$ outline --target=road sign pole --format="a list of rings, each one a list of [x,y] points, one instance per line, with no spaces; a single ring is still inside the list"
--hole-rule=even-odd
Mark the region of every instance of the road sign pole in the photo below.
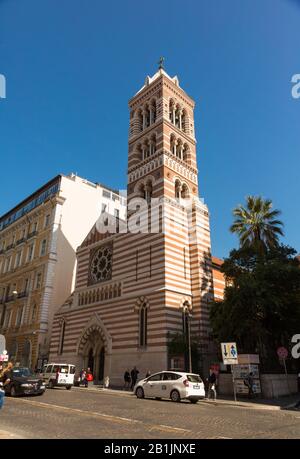
[[[286,359],[283,359],[284,368],[286,377],[287,386],[289,394],[290,394],[290,390],[289,386],[288,375],[286,365]]]
[[[233,369],[233,365],[231,365],[232,378],[233,386],[234,398],[235,402],[237,402],[236,391],[235,385],[234,374]]]

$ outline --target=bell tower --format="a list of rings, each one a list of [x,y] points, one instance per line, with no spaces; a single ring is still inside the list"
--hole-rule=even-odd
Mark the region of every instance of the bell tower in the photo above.
[[[199,344],[203,369],[215,357],[213,344],[210,338],[209,309],[213,296],[213,282],[211,252],[209,217],[208,209],[198,194],[198,178],[194,116],[195,102],[181,87],[177,76],[171,77],[165,72],[161,60],[159,68],[153,77],[147,76],[144,85],[129,102],[130,116],[128,166],[128,202],[134,198],[145,198],[149,204],[152,198],[158,198],[163,208],[162,216],[163,228],[159,244],[163,246],[161,263],[164,267],[164,305],[166,313],[166,333],[186,331],[186,312],[190,318],[189,333],[193,334]],[[188,218],[186,218],[186,198],[191,203]]]
[[[153,77],[147,76],[144,85],[129,102],[130,114],[128,168],[128,199],[135,197],[155,198],[160,197],[178,198],[192,196],[198,196],[198,175],[196,159],[196,145],[194,123],[194,102],[182,89],[176,76],[171,78],[163,68],[161,61],[159,68]]]

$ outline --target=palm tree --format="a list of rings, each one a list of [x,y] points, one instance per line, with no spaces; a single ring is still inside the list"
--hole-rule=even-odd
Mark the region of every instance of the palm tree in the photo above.
[[[282,213],[278,210],[272,210],[272,201],[268,199],[264,200],[261,196],[248,196],[246,199],[246,207],[240,205],[233,210],[233,214],[236,218],[230,229],[231,233],[236,233],[239,237],[241,247],[254,247],[261,251],[275,247],[278,245],[278,241],[279,235],[283,236],[282,225],[284,224],[276,218]]]

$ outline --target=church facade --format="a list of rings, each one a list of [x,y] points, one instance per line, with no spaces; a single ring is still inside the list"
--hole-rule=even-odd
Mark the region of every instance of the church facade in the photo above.
[[[198,344],[200,355],[200,367],[205,373],[214,356],[214,347],[210,337],[209,316],[209,306],[214,297],[213,269],[208,208],[199,197],[194,118],[194,102],[180,86],[177,77],[170,77],[161,67],[153,77],[147,77],[144,85],[129,102],[130,117],[128,159],[127,216],[125,221],[118,220],[112,229],[103,231],[103,226],[96,223],[77,251],[77,270],[75,291],[55,315],[50,350],[50,361],[73,363],[79,368],[91,367],[96,382],[101,382],[108,375],[111,385],[120,385],[123,381],[124,370],[137,366],[142,377],[148,369],[153,372],[176,366],[170,355],[168,343],[174,334],[189,334]],[[106,219],[104,226],[111,224]]]

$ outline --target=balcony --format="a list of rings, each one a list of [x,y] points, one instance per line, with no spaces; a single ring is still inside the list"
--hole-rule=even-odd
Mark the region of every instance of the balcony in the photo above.
[[[6,251],[8,251],[15,247],[15,246],[14,242],[13,244],[8,245],[6,249]]]
[[[5,302],[10,302],[15,300],[18,299],[24,298],[28,296],[28,292],[27,291],[23,291],[21,292],[20,292],[16,295],[8,295],[5,300]],[[4,303],[4,300],[3,301]]]
[[[32,232],[28,234],[27,239],[28,240],[37,235],[38,233],[38,231],[34,230],[36,231],[32,231]]]
[[[19,245],[25,242],[26,240],[26,238],[24,237],[16,241],[16,245]]]

